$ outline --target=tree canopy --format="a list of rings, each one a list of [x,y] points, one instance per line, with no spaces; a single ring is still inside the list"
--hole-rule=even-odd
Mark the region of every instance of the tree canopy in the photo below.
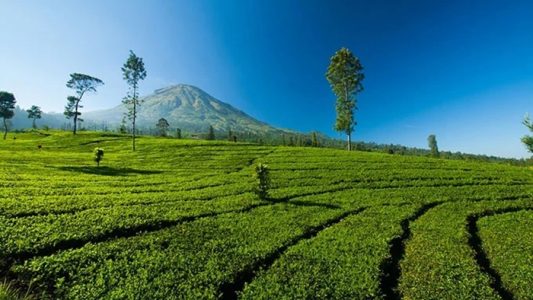
[[[86,92],[96,92],[96,88],[101,85],[104,85],[103,81],[95,77],[90,76],[85,74],[77,73],[70,74],[70,78],[67,82],[66,86],[71,89],[75,90],[77,95],[80,100]]]
[[[67,96],[67,105],[65,106],[65,110],[64,115],[69,119],[73,116],[73,134],[76,134],[77,130],[77,123],[83,120],[77,118],[82,114],[78,110],[83,107],[79,104],[82,100],[83,96],[88,92],[96,92],[97,87],[104,84],[102,80],[85,74],[77,73],[70,74],[70,78],[67,82],[66,86],[71,89],[75,90],[77,96]]]
[[[16,102],[16,100],[13,94],[8,92],[2,91],[0,91],[0,115],[3,119],[4,130],[4,134],[3,139],[5,140],[7,136],[8,127],[7,123],[7,119],[11,119],[14,115],[14,111]]]
[[[522,137],[521,140],[524,144],[528,150],[529,152],[533,153],[533,136],[527,135],[526,135]],[[523,121],[523,123],[529,130],[529,131],[533,133],[533,123],[527,114]]]
[[[33,119],[32,126],[35,130],[36,126],[36,119],[41,119],[42,115],[42,111],[40,107],[35,105],[32,105],[30,109],[26,110],[27,114],[28,112],[28,117],[29,119]]]

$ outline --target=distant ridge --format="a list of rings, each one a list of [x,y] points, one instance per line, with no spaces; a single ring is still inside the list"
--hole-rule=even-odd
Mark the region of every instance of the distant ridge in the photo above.
[[[179,128],[188,132],[206,132],[209,126],[213,126],[215,130],[220,132],[229,130],[241,132],[247,132],[255,134],[293,133],[293,131],[278,129],[254,118],[225,102],[218,100],[199,88],[191,85],[183,84],[178,84],[156,90],[151,94],[142,98],[143,102],[139,110],[138,123],[140,127],[154,127],[158,119],[165,118],[172,128]],[[86,121],[98,124],[104,122],[111,126],[119,126],[127,107],[122,104],[111,109],[83,113],[83,117]]]

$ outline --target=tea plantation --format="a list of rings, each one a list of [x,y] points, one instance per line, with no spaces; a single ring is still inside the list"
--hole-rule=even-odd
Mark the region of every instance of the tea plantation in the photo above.
[[[276,147],[220,141],[181,140],[167,138],[141,137],[133,153],[128,136],[86,132],[73,136],[70,132],[26,132],[0,143],[0,299],[17,295],[38,299],[447,299],[533,299],[533,170],[527,167],[316,148]],[[268,200],[260,200],[255,194],[254,168],[260,162],[269,166],[271,185]],[[92,158],[95,147],[104,148],[105,154],[98,168]]]

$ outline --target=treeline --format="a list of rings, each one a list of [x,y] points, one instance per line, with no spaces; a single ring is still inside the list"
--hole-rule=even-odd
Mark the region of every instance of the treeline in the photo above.
[[[346,149],[346,142],[343,140],[331,138],[318,132],[304,133],[297,133],[285,132],[262,134],[251,132],[241,132],[229,130],[226,131],[216,130],[208,128],[203,132],[191,132],[170,126],[166,127],[164,132],[156,126],[157,122],[153,127],[139,127],[135,130],[137,135],[160,136],[169,138],[184,139],[215,140],[236,142],[255,143],[261,145],[278,146],[311,147],[317,147],[341,149]],[[395,155],[434,157],[435,155],[432,149],[425,149],[394,144],[380,144],[372,142],[352,141],[352,150],[357,151],[384,153]],[[504,158],[496,156],[473,154],[439,150],[438,155],[439,158],[446,159],[501,163],[520,166],[533,166],[533,158],[525,159]],[[96,131],[123,134],[131,134],[131,128],[108,124],[104,122],[99,124],[95,123],[84,124],[78,131]],[[60,129],[67,131],[72,130],[72,123],[64,123]],[[13,132],[24,132],[25,130],[18,129]],[[43,126],[46,131],[48,126]]]

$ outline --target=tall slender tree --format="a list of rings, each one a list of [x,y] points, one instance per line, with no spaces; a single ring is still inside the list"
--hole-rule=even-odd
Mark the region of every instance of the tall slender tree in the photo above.
[[[8,92],[2,91],[0,91],[0,115],[3,119],[4,130],[4,134],[3,139],[5,140],[7,136],[8,127],[7,120],[12,118],[14,116],[14,112],[16,101],[16,100],[13,94]]]
[[[36,120],[39,119],[41,119],[42,115],[42,111],[40,107],[35,105],[32,105],[30,109],[26,110],[26,111],[28,114],[28,118],[31,119],[32,119],[32,128],[35,129],[37,128],[36,124]]]
[[[330,64],[326,73],[326,78],[330,84],[333,91],[337,98],[336,103],[336,109],[337,115],[334,127],[336,131],[343,132],[347,135],[347,149],[351,151],[351,135],[356,124],[354,117],[354,110],[357,109],[356,103],[356,94],[363,90],[362,82],[364,78],[364,74],[362,73],[363,67],[357,57],[353,55],[351,51],[346,48],[341,48],[331,57]]]
[[[528,150],[529,152],[533,153],[533,136],[527,135],[526,135],[522,137],[521,140],[524,144]],[[526,115],[523,121],[523,123],[529,130],[529,131],[533,133],[533,123],[529,117],[529,115]]]
[[[68,96],[67,99],[68,101],[64,113],[68,120],[73,116],[73,134],[76,134],[77,130],[78,121],[83,121],[78,119],[81,114],[78,110],[84,106],[79,105],[84,95],[88,92],[96,92],[97,87],[104,84],[102,80],[85,74],[74,73],[70,74],[70,78],[67,82],[66,86],[76,91],[76,96]]]
[[[132,148],[134,152],[136,148],[135,139],[136,141],[136,120],[139,107],[141,103],[139,96],[138,87],[139,81],[144,80],[147,74],[144,65],[143,59],[137,56],[136,56],[134,52],[130,50],[130,54],[126,62],[121,69],[123,73],[123,78],[129,86],[129,90],[127,96],[123,99],[123,103],[127,106],[128,111],[127,116],[132,122]]]

